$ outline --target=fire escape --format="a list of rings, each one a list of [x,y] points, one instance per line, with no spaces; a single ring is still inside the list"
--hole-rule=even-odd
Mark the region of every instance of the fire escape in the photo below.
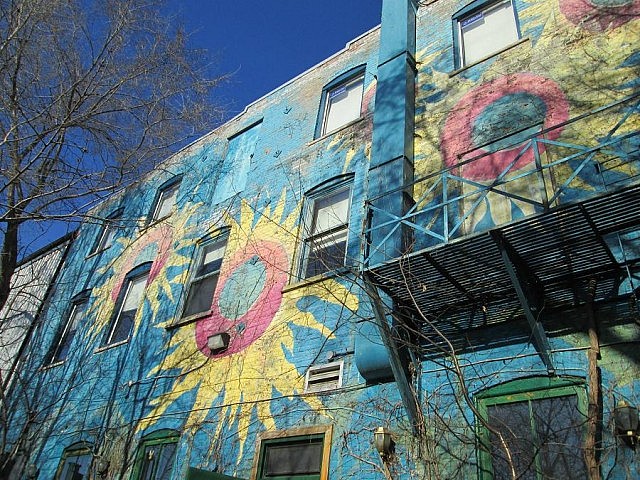
[[[364,236],[371,241],[365,254],[363,272],[378,289],[390,297],[396,307],[415,321],[422,357],[441,354],[445,337],[458,352],[466,349],[468,332],[506,324],[514,319],[525,319],[528,326],[525,341],[531,339],[549,373],[555,371],[543,320],[547,312],[574,308],[583,302],[587,282],[596,282],[594,301],[604,301],[626,295],[637,295],[640,285],[640,95],[635,95],[538,132],[510,145],[507,137],[461,155],[459,163],[368,200],[369,220]],[[513,152],[512,160],[494,178],[480,180],[464,173],[476,171],[469,166],[490,160],[493,153],[503,150]],[[384,209],[386,195],[408,195],[412,195],[404,214],[399,215]],[[385,240],[395,235],[405,238],[406,252],[400,255],[379,255]],[[504,221],[486,221],[491,205],[512,205],[510,217]],[[588,125],[603,124],[606,118],[609,123],[607,131],[595,132]],[[572,135],[556,135],[559,128]]]

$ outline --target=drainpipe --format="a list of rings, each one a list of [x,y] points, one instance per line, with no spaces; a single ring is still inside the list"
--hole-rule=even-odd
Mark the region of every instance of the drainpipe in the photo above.
[[[415,116],[415,32],[417,5],[416,0],[383,0],[374,118],[371,161],[368,174],[368,193],[371,206],[401,218],[406,213],[411,197],[411,186],[414,177],[413,168]],[[387,307],[382,305],[381,295],[366,272],[363,279],[365,283],[364,295],[373,312],[373,320],[363,321],[355,341],[356,364],[361,375],[369,382],[385,381],[392,378],[396,383],[409,418],[415,427],[418,422],[418,408],[411,384],[393,336],[392,319]],[[393,225],[377,227],[389,221],[390,217],[374,213],[369,226],[375,228],[370,235],[369,265],[376,265],[391,259],[396,259],[407,252],[407,237],[401,229],[394,230]]]
[[[368,193],[372,206],[400,218],[405,214],[411,199],[411,186],[414,176],[415,87],[416,83],[415,34],[417,4],[415,0],[383,0],[375,106],[373,124],[372,152],[369,173]],[[407,252],[407,237],[400,228],[394,233],[392,224],[373,229],[370,236],[370,265],[376,265],[390,259],[396,258]],[[379,214],[373,214],[371,227],[376,227],[392,218]]]

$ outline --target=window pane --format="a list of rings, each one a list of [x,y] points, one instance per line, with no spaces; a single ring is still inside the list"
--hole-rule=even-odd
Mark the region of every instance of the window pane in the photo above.
[[[513,9],[511,1],[503,2],[479,12],[474,13],[460,20],[460,28],[462,39],[462,56],[465,65],[473,63],[517,41],[518,37]]]
[[[220,270],[225,250],[226,241],[222,242],[217,242],[209,244],[203,247],[202,257],[200,266],[197,272],[197,278]]]
[[[143,297],[147,276],[147,274],[131,279],[128,283],[124,299],[122,303],[121,310],[116,318],[112,333],[108,343],[114,343],[126,340],[129,336],[133,328],[135,317],[139,306]]]
[[[175,443],[168,443],[149,446],[145,446],[141,479],[143,480],[169,480],[172,471],[177,444]]]
[[[92,457],[88,454],[83,454],[83,455],[67,456],[65,460],[59,479],[60,480],[83,480],[89,478],[89,470]]]
[[[587,471],[582,448],[581,431],[585,420],[579,412],[576,395],[540,399],[532,403],[536,434],[540,446],[539,453],[541,466],[544,478],[587,478]]]
[[[316,200],[314,204],[313,234],[317,234],[347,223],[348,219],[350,191],[349,189],[345,189],[330,196]]]
[[[488,420],[490,425],[501,434],[509,450],[508,454],[497,435],[490,433],[491,455],[494,473],[493,480],[512,480],[512,466],[518,478],[523,480],[536,479],[535,468],[535,446],[531,429],[531,420],[528,402],[515,403],[491,406],[488,409]]]
[[[175,204],[178,190],[179,184],[175,184],[165,189],[161,192],[155,212],[153,218],[158,219],[164,218],[170,214]]]
[[[305,275],[308,277],[316,275],[342,267],[345,263],[346,249],[348,231],[346,227],[342,230],[316,239],[308,244],[309,251],[306,264]]]
[[[344,85],[342,85],[328,92],[328,96],[324,124],[323,134],[330,132],[350,122],[359,118],[361,113],[361,106],[363,90],[363,76]]]
[[[217,282],[218,275],[216,274],[195,281],[191,283],[183,314],[184,317],[207,311],[211,308],[214,293]]]
[[[69,350],[79,324],[79,322],[84,316],[88,302],[81,302],[74,305],[66,326],[56,350],[52,359],[52,362],[62,361],[68,357]]]
[[[162,445],[158,459],[158,463],[154,480],[169,480],[172,471],[177,444],[173,443]]]
[[[322,461],[322,455],[323,445],[322,440],[316,439],[300,443],[280,445],[266,445],[263,472],[263,476],[269,477],[287,475],[316,474],[320,473]]]

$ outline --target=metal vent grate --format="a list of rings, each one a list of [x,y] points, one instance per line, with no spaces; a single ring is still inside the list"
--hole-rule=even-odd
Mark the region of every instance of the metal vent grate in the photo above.
[[[317,392],[337,389],[342,386],[343,362],[333,362],[329,363],[310,367],[307,372],[305,384],[305,392]]]

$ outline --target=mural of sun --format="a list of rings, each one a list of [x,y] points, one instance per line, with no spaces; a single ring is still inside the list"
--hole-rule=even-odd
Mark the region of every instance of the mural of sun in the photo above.
[[[323,324],[310,312],[299,309],[300,299],[314,297],[332,308],[357,309],[357,298],[336,280],[329,280],[292,289],[283,294],[294,254],[296,230],[300,211],[299,206],[285,216],[286,195],[284,191],[275,206],[267,206],[256,212],[246,201],[242,202],[238,221],[228,216],[225,223],[229,228],[229,237],[210,313],[205,317],[175,329],[165,359],[149,373],[149,377],[177,372],[171,390],[151,400],[152,409],[137,427],[141,430],[148,428],[177,402],[189,402],[189,412],[184,430],[195,431],[205,419],[211,419],[212,412],[217,412],[216,439],[225,427],[225,423],[235,425],[239,440],[240,458],[255,414],[265,429],[275,429],[270,397],[281,395],[296,395],[304,389],[304,367],[291,363],[291,352],[305,340],[294,332],[300,329],[309,329],[328,339],[332,338],[333,326]],[[207,348],[207,337],[224,331],[230,335],[229,348],[223,352],[214,354]],[[300,397],[310,408],[319,411],[323,405],[313,394]],[[168,259],[167,266],[184,264],[184,257],[177,255]],[[194,242],[186,238],[177,243]],[[164,328],[168,323],[160,323],[157,328]],[[174,281],[185,281],[179,275]]]

